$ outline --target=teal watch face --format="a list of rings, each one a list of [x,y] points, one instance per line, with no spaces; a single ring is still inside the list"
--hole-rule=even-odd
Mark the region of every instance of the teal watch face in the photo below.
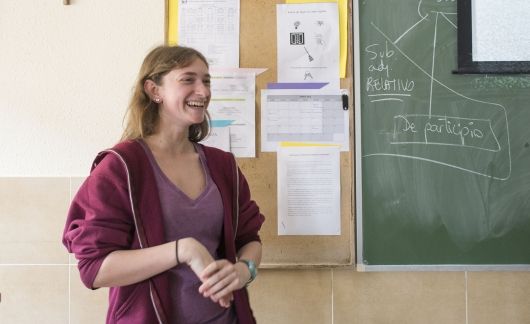
[[[254,280],[257,275],[257,269],[255,264],[254,261],[241,259],[240,261],[244,262],[247,266],[249,270],[251,276],[249,280],[249,283]]]
[[[255,278],[257,274],[257,270],[256,266],[254,262],[249,260],[248,265],[251,275],[252,280],[253,279]]]

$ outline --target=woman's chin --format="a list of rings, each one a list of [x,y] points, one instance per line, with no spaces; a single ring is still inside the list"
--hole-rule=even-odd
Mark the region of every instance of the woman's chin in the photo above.
[[[204,121],[205,117],[204,114],[201,116],[195,116],[193,119],[193,124],[200,124]]]

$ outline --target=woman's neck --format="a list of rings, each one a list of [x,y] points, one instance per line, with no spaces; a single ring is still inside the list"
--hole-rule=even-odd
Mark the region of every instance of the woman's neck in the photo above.
[[[177,155],[195,152],[194,144],[188,139],[188,134],[180,133],[168,133],[158,132],[147,137],[143,140],[148,144],[152,151],[155,151],[171,155]]]

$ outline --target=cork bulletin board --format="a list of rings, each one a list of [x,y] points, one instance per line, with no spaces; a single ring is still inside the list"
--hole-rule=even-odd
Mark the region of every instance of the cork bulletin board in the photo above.
[[[249,183],[253,198],[258,204],[266,219],[260,233],[263,245],[262,268],[330,267],[351,265],[354,259],[353,210],[352,204],[354,195],[353,190],[353,139],[350,140],[350,152],[341,152],[341,234],[336,236],[279,236],[277,229],[277,168],[276,153],[261,152],[260,127],[260,115],[261,89],[265,89],[270,82],[277,82],[276,41],[276,5],[286,1],[258,0],[240,0],[240,68],[267,68],[265,72],[256,77],[256,158],[238,158],[238,163]],[[348,57],[346,78],[341,79],[341,89],[348,89],[349,94],[350,128],[350,136],[353,132],[353,86],[351,50],[351,28],[348,28]],[[175,8],[174,0],[168,0],[166,11],[167,29],[176,28],[176,22],[168,17]],[[352,8],[348,3],[348,26],[351,26]],[[166,31],[166,39],[171,32]]]

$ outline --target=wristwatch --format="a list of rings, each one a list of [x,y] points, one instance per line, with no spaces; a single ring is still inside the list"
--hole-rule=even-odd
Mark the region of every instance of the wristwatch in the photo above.
[[[239,259],[239,261],[244,263],[247,266],[250,273],[250,277],[248,281],[246,282],[245,286],[247,286],[256,278],[257,274],[257,268],[255,262],[251,260]]]

